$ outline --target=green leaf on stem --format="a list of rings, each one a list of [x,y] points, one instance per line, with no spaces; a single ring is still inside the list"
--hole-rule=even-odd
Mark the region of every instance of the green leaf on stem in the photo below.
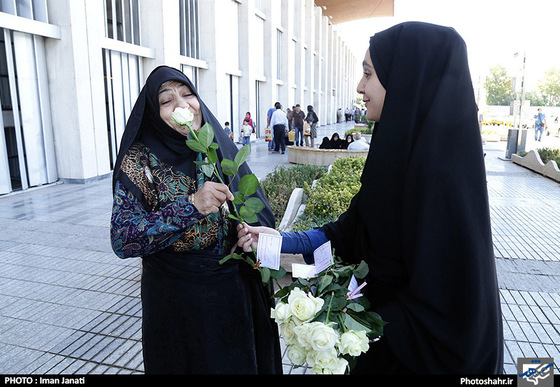
[[[244,204],[247,207],[252,209],[256,213],[260,212],[261,211],[265,208],[265,206],[263,202],[260,198],[254,197],[248,197]]]
[[[255,193],[259,187],[259,183],[257,177],[253,174],[247,174],[249,175],[244,175],[241,179],[238,186],[239,192],[244,196],[249,196]]]
[[[238,168],[242,165],[250,154],[251,150],[250,144],[247,144],[240,149],[236,155],[234,159],[234,161]]]
[[[251,208],[248,207],[244,205],[239,208],[239,214],[245,219],[247,219],[255,215],[255,211]]]
[[[207,152],[207,148],[200,144],[199,141],[192,139],[188,139],[190,140],[186,140],[186,143],[189,148],[196,152],[205,154]]]
[[[222,172],[227,175],[232,176],[234,176],[238,171],[236,164],[232,161],[228,159],[223,159],[221,162]]]
[[[214,137],[214,133],[212,127],[208,124],[206,123],[199,129],[198,134],[198,140],[201,145],[206,149],[208,149],[213,142]]]
[[[287,273],[286,269],[281,266],[280,267],[278,270],[270,270],[270,274],[271,278],[278,279],[280,279],[284,277]]]
[[[209,148],[207,152],[208,160],[213,164],[215,164],[217,161],[218,160],[217,155],[215,149],[211,148]]]
[[[261,279],[263,283],[267,283],[269,281],[271,273],[269,268],[266,268],[264,267],[259,269],[261,275]]]
[[[206,164],[208,165],[203,165],[201,168],[203,172],[207,177],[211,178],[214,173],[214,169],[212,164]]]
[[[238,191],[233,193],[234,197],[233,203],[236,204],[242,204],[244,200],[244,196],[240,193]]]
[[[258,217],[255,215],[253,215],[253,216],[245,218],[244,218],[239,222],[243,221],[249,224],[257,223],[258,221]]]

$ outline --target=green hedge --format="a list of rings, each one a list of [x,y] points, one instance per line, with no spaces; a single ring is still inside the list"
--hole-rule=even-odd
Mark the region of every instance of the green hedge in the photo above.
[[[546,164],[551,160],[556,162],[559,168],[560,166],[560,149],[542,148],[536,150],[539,154],[544,164]]]
[[[348,207],[351,200],[361,187],[360,179],[365,162],[365,157],[350,157],[338,159],[334,162],[330,173],[323,176],[318,180],[312,191],[310,185],[306,184],[304,189],[307,196],[306,208],[303,214],[298,218],[294,224],[293,231],[302,231],[312,229],[337,219]]]
[[[556,162],[559,168],[560,168],[560,149],[542,148],[538,148],[540,149],[536,149],[536,150],[540,157],[542,162],[546,165],[551,160]],[[518,153],[519,156],[523,157],[527,155],[527,151],[523,151]]]
[[[268,200],[275,217],[278,226],[282,219],[292,192],[296,188],[304,188],[305,184],[311,185],[313,181],[318,179],[327,173],[327,168],[321,166],[297,165],[292,167],[288,168],[282,166],[278,167],[272,172],[267,175],[260,183],[263,190]]]

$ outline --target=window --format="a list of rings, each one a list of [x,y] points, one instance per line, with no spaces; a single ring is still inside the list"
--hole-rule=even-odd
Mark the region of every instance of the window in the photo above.
[[[199,34],[199,9],[198,0],[179,0],[180,10],[179,14],[180,16],[180,55],[189,57],[191,58],[200,59]]]
[[[282,66],[281,62],[282,54],[282,31],[278,29],[277,32],[277,50],[276,54],[277,58],[276,57],[277,63],[277,71],[276,78],[278,79],[282,79]]]
[[[118,149],[126,124],[128,118],[141,89],[142,61],[140,57],[134,55],[103,49],[103,60],[105,84],[106,112],[108,125],[107,129],[111,167],[113,167],[118,153]]]
[[[113,39],[137,45],[141,45],[140,39],[139,16],[139,9],[138,0],[105,0],[105,33],[107,38]]]
[[[10,14],[42,22],[48,22],[47,11],[47,7],[46,0],[0,0],[0,12],[4,12]]]
[[[0,120],[0,194],[54,182],[57,178],[54,144],[48,94],[47,76],[44,41],[43,37],[0,28],[0,99],[1,103]]]

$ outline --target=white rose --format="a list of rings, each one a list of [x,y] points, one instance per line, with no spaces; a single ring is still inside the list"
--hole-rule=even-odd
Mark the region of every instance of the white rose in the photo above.
[[[333,347],[331,350],[325,351],[312,351],[308,352],[306,360],[308,364],[312,369],[315,374],[332,373],[332,370],[337,370],[340,368],[339,361],[336,350]]]
[[[301,321],[304,322],[308,321],[315,317],[318,311],[322,308],[324,301],[320,299],[310,296],[308,296],[305,292],[298,288],[293,289],[288,298],[288,303],[290,307],[292,315]]]
[[[283,323],[287,321],[291,316],[291,310],[290,308],[287,304],[280,302],[274,307],[276,308],[271,309],[271,318],[275,319],[275,321],[279,323]]]
[[[343,358],[339,358],[338,357],[337,362],[332,362],[329,366],[328,368],[324,368],[323,370],[323,374],[345,374],[348,364],[347,360]]]
[[[177,107],[171,114],[172,119],[179,125],[182,126],[190,125],[194,119],[194,114],[187,108],[183,108]]]
[[[307,351],[303,348],[296,344],[292,344],[294,345],[289,345],[287,349],[287,356],[291,363],[297,366],[299,366],[303,365],[306,361],[307,355]]]
[[[296,325],[294,321],[290,320],[280,325],[280,332],[285,343],[290,345],[294,343],[297,343],[297,338],[295,334],[294,328],[296,328]]]
[[[341,335],[340,340],[339,349],[342,354],[347,354],[353,356],[359,356],[362,352],[366,353],[369,348],[369,340],[367,336],[365,331],[359,331],[351,330],[346,332]]]
[[[306,323],[295,327],[294,330],[298,344],[304,348],[310,348],[309,339],[308,341],[310,331],[311,331],[312,324]]]
[[[337,332],[331,327],[319,322],[315,322],[317,323],[312,323],[312,327],[310,329],[307,340],[312,349],[319,351],[328,351],[334,348],[336,344],[338,344],[339,337]]]

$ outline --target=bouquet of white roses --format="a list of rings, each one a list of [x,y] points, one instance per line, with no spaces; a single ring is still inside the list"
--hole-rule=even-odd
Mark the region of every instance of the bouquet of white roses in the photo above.
[[[279,324],[281,334],[287,347],[287,358],[296,366],[302,366],[306,363],[315,374],[343,374],[350,371],[358,356],[368,351],[370,342],[377,340],[382,334],[385,323],[377,313],[368,310],[370,304],[360,291],[365,286],[365,282],[358,286],[357,280],[364,278],[368,271],[368,265],[363,261],[358,265],[344,265],[340,262],[335,263],[329,268],[313,278],[299,278],[294,283],[279,290],[275,295],[278,301],[270,316]]]

